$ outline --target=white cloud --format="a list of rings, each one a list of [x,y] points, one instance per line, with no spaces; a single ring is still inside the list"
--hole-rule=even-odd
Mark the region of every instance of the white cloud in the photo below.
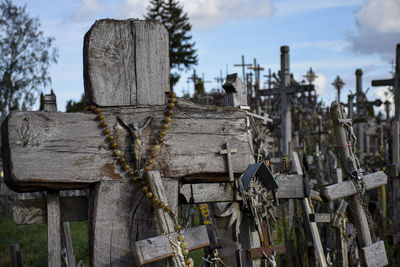
[[[273,12],[273,9],[270,0],[182,0],[179,2],[183,5],[185,13],[188,13],[189,18],[194,28],[207,28],[226,21],[271,16]],[[119,9],[121,13],[118,15],[125,18],[129,17],[136,18],[143,18],[143,16],[146,12],[149,1],[133,0],[124,0]]]
[[[195,0],[182,0],[182,3],[192,22],[194,27],[205,28],[230,20],[246,19],[250,18],[267,17],[273,15],[273,9],[269,0]]]
[[[284,0],[286,1],[281,1],[274,3],[274,7],[276,7],[277,11],[277,15],[282,15],[299,14],[299,12],[305,12],[314,10],[323,9],[343,7],[349,6],[360,5],[361,0],[334,0],[336,1],[328,0],[310,0],[306,1],[302,0]]]
[[[396,43],[400,41],[400,0],[364,0],[362,6],[355,14],[357,28],[357,32],[348,37],[351,42],[351,47],[354,52],[366,54],[376,52],[384,56],[389,55],[393,55]]]
[[[147,6],[149,5],[149,1],[147,0],[146,1],[140,0],[124,0],[118,9],[118,13],[120,13],[116,15],[125,19],[128,18],[138,18],[143,19],[145,14],[147,13]]]
[[[73,11],[72,15],[72,19],[76,21],[84,21],[88,19],[97,14],[101,10],[102,2],[101,4],[99,0],[82,0],[82,2],[80,6]]]
[[[315,80],[314,82],[316,91],[318,95],[322,96],[326,94],[327,84],[328,86],[327,77],[325,75],[321,74],[315,74],[318,76]]]

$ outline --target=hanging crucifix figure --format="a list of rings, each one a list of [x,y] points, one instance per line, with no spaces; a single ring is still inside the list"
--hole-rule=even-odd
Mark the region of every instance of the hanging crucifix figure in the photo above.
[[[146,128],[149,124],[152,118],[150,115],[149,117],[140,128],[137,122],[125,123],[122,119],[118,117],[118,120],[122,126],[126,128],[130,134],[132,139],[132,152],[131,152],[134,157],[135,163],[136,171],[139,171],[141,166],[141,159],[143,144],[142,135],[144,128]]]

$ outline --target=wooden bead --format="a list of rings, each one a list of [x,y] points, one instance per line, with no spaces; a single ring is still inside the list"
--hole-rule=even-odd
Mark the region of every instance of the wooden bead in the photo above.
[[[108,134],[107,139],[110,141],[114,140],[114,136],[113,135],[109,135]]]
[[[126,171],[130,169],[130,165],[126,164],[125,163],[123,167],[125,171]]]
[[[174,228],[176,232],[178,232],[182,230],[182,227],[179,225],[175,225]],[[181,239],[180,241],[182,241]]]
[[[116,150],[115,149],[114,154],[119,157],[120,155],[121,157],[122,153],[120,150]]]
[[[93,104],[91,107],[90,105],[90,109],[93,113],[94,112],[96,108]]]
[[[169,124],[163,124],[162,127],[165,131],[166,130],[169,128],[168,125]]]
[[[165,206],[164,209],[165,212],[168,212],[172,209],[168,206]]]
[[[128,172],[129,177],[130,176],[134,176],[135,175],[135,171],[132,170]]]
[[[117,143],[116,142],[112,142],[111,145],[111,146],[113,149],[117,148]]]
[[[164,141],[165,140],[161,137],[158,138],[158,143],[163,143]]]
[[[119,159],[120,163],[124,164],[126,161],[126,159],[124,157],[120,157]]]
[[[94,112],[97,114],[99,114],[101,111],[101,109],[99,108],[95,108]]]
[[[149,187],[145,186],[141,189],[142,191],[142,192],[146,194],[148,192],[148,188]]]
[[[151,192],[147,192],[146,195],[147,198],[150,199],[154,196],[153,195]]]
[[[158,205],[159,208],[164,208],[165,204],[164,202],[159,202]]]
[[[107,128],[102,131],[107,135],[110,133],[110,130]]]
[[[189,250],[188,249],[184,249],[183,248],[182,253],[184,256],[188,256],[189,252]]]
[[[186,266],[190,266],[191,262],[192,261],[188,258],[185,259],[185,264]]]
[[[168,123],[172,120],[171,119],[168,115],[165,119],[165,122]]]
[[[159,200],[158,199],[158,198],[154,196],[152,200],[153,204],[157,204]]]
[[[152,165],[153,162],[149,159],[148,161],[147,159],[147,165]]]
[[[172,110],[168,110],[167,113],[168,116],[172,116],[173,115],[173,111]]]
[[[155,145],[153,149],[153,150],[156,154],[159,150],[160,152],[160,146],[159,145]]]
[[[156,153],[153,152],[151,155],[151,157],[153,160],[156,156]]]
[[[98,117],[98,118],[100,121],[104,120],[104,115],[103,114],[99,114]]]
[[[106,128],[108,126],[107,122],[103,121],[102,121],[100,125],[102,126],[100,127]]]
[[[150,169],[150,167],[149,166],[145,166],[144,169],[144,171],[148,172]]]
[[[169,103],[168,106],[168,108],[173,109],[175,107],[174,103]]]
[[[175,103],[176,102],[176,98],[170,98],[169,102],[171,103]]]
[[[160,131],[160,134],[162,137],[166,135],[166,132],[164,131]]]
[[[174,92],[170,92],[170,97],[172,98],[176,98],[176,93]]]
[[[180,234],[178,237],[179,242],[180,241],[184,241],[184,235]],[[182,229],[178,230],[177,232],[181,230]],[[181,228],[180,225],[179,228]],[[175,225],[175,227],[176,227],[176,226]],[[175,229],[176,231],[176,228]]]
[[[180,246],[182,249],[186,249],[187,247],[186,243],[185,242],[181,242],[180,245]]]

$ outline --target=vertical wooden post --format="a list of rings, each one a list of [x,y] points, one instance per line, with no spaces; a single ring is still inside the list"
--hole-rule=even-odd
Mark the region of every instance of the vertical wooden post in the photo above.
[[[47,232],[48,254],[48,266],[57,267],[61,267],[61,245],[60,216],[60,212],[59,191],[48,191],[47,198]]]
[[[289,56],[289,46],[281,46],[280,50],[281,52],[281,69],[280,73],[281,83],[280,93],[281,105],[281,152],[286,155],[290,154],[289,153],[289,145],[288,145],[291,141],[291,103],[288,98],[290,98],[286,92],[285,88],[290,87],[290,79]]]
[[[356,164],[353,148],[349,146],[350,140],[348,140],[346,131],[344,126],[341,122],[345,117],[344,112],[340,104],[336,101],[332,103],[331,110],[331,115],[333,123],[335,136],[337,141],[337,144],[339,148],[337,153],[346,176],[351,172],[356,170],[360,167]],[[357,218],[358,219],[353,221],[357,230],[358,237],[358,241],[361,247],[366,247],[372,244],[372,241],[369,229],[369,227],[366,215],[360,202],[357,195],[350,196],[349,205],[353,218]]]
[[[15,244],[10,246],[10,250],[11,266],[14,267],[23,267],[23,259],[22,254],[20,250],[20,245],[19,243],[15,243]]]

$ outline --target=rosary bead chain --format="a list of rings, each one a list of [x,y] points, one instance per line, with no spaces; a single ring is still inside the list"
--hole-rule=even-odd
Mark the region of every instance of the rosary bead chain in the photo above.
[[[141,190],[145,195],[155,206],[171,216],[174,221],[176,218],[170,207],[159,201],[157,197],[150,190],[145,181],[138,176],[138,170],[132,170],[130,165],[126,163],[126,159],[122,156],[122,152],[118,149],[118,145],[113,135],[110,134],[110,130],[104,116],[101,112],[101,109],[95,106],[91,106],[86,110],[89,110],[96,114],[107,140],[109,141],[110,145],[122,166],[124,170],[128,172],[128,175],[132,177],[132,182],[136,183]],[[166,135],[166,132],[169,128],[168,124],[171,122],[171,117],[173,114],[173,110],[175,106],[176,98],[176,94],[171,91],[169,102],[167,106],[166,116],[163,121],[162,128],[157,139],[157,144],[153,148],[153,150],[143,169],[146,172],[150,171],[150,166],[154,163],[151,159],[155,159],[160,150],[160,146],[164,141],[163,137]],[[182,253],[184,257],[185,263],[188,266],[191,262],[188,257],[189,252],[186,244],[184,241],[184,236],[181,232],[182,228],[177,222],[174,227],[175,231],[179,233],[178,239],[180,242],[180,246],[182,249]]]

